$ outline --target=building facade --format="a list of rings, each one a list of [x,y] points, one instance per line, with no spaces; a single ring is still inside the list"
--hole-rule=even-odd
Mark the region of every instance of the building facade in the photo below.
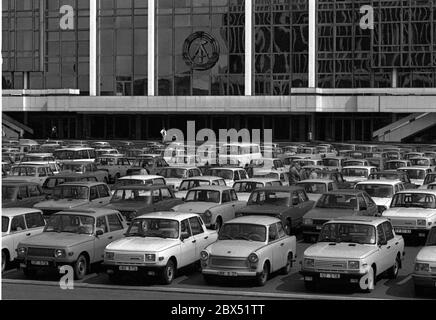
[[[436,139],[434,115],[436,107],[436,3],[432,0],[87,0],[2,0],[2,63],[3,113],[33,129],[35,138],[46,138],[54,124],[58,129],[60,138],[146,139],[159,137],[162,127],[186,130],[186,121],[196,121],[196,128],[228,129],[272,129],[275,140],[306,141],[310,131],[315,139],[338,141],[362,140],[430,141]]]

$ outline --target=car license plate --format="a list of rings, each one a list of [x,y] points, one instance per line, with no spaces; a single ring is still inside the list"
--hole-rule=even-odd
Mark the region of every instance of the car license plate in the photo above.
[[[49,264],[49,262],[47,261],[31,261],[32,266],[33,265],[40,266],[48,266]]]
[[[395,230],[394,228],[395,232],[401,234],[401,233],[404,234],[411,234],[411,230],[409,229],[401,229],[395,228]]]
[[[218,273],[221,276],[227,276],[236,277],[237,275],[237,273],[236,272],[232,272],[222,271]]]
[[[138,267],[134,266],[119,266],[119,270],[122,271],[138,271]]]
[[[320,278],[331,279],[338,279],[340,278],[340,274],[335,274],[325,273],[321,273],[320,276]]]

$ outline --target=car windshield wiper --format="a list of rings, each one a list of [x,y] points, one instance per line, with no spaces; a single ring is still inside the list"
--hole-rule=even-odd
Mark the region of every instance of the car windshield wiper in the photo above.
[[[247,237],[242,235],[239,235],[233,239],[241,239],[249,241],[253,241],[251,239]]]
[[[229,235],[225,234],[223,234],[219,236],[220,240],[224,240],[221,238],[225,237],[231,240],[235,239]]]

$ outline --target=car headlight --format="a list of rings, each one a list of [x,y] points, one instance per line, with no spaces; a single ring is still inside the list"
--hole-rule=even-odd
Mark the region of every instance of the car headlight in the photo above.
[[[145,254],[145,261],[155,261],[156,259],[156,255],[154,254]]]
[[[415,271],[426,272],[430,272],[430,265],[427,263],[415,263]]]
[[[259,257],[256,255],[258,254],[252,253],[248,256],[248,261],[252,264],[257,264],[259,261]]]
[[[422,219],[418,219],[417,221],[417,225],[420,226],[424,226],[425,228],[426,224],[426,220]]]
[[[54,252],[54,257],[57,258],[62,258],[66,256],[66,251],[62,249],[56,249]]]
[[[348,261],[348,269],[352,269],[356,270],[360,269],[360,262],[358,261]]]
[[[108,260],[114,260],[115,255],[114,252],[106,252],[105,255],[105,259]]]
[[[314,259],[306,258],[304,260],[304,266],[308,268],[314,268]]]
[[[303,220],[303,224],[306,225],[313,225],[313,219],[310,219],[306,218],[304,219]]]
[[[204,261],[208,260],[209,256],[209,253],[206,251],[201,251],[200,255],[200,259],[203,261]]]
[[[19,256],[25,256],[27,252],[27,248],[25,247],[19,247],[17,250],[18,257]]]

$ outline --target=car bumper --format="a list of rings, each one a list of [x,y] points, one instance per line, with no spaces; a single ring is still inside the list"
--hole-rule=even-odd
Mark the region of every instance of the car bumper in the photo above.
[[[323,272],[315,271],[301,270],[299,273],[304,277],[304,281],[319,282],[329,282],[347,284],[359,284],[360,279],[367,273],[349,273],[327,272],[329,271]]]
[[[426,275],[412,274],[412,277],[415,285],[422,287],[436,288],[436,274],[430,275],[432,274]]]
[[[143,266],[144,265],[139,266],[135,266],[126,264],[124,265],[120,264],[114,265],[116,264],[111,264],[103,263],[102,266],[103,270],[105,270],[107,274],[129,274],[133,276],[156,276],[161,274],[166,266],[155,265]]]
[[[14,259],[17,264],[19,269],[26,269],[41,270],[45,269],[50,270],[55,270],[60,268],[66,265],[72,266],[75,262],[67,259],[50,259],[42,257],[22,258],[18,258]]]
[[[224,277],[251,277],[255,277],[259,274],[254,269],[253,271],[244,269],[245,270],[225,269],[218,269],[204,268],[202,271],[203,274]]]
[[[401,227],[393,226],[394,228],[395,233],[404,237],[422,238],[426,238],[429,232],[429,230],[425,229],[413,229],[405,227]]]

